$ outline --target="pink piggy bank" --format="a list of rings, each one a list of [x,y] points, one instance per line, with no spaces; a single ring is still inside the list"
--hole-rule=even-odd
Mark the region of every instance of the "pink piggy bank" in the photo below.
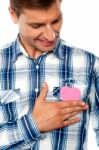
[[[76,88],[66,87],[68,86],[63,86],[60,90],[60,96],[63,101],[67,101],[76,100],[80,100],[81,98],[81,93],[79,89],[75,87]]]

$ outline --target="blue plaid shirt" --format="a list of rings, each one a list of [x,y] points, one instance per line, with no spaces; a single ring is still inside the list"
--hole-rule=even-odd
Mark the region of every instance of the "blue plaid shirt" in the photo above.
[[[87,150],[87,138],[88,128],[90,117],[92,118],[93,126],[96,133],[97,143],[99,146],[99,61],[97,57],[90,53],[74,47],[67,45],[63,40],[59,39],[57,43],[56,47],[52,52],[46,53],[34,60],[28,56],[23,48],[22,49],[19,42],[17,38],[17,40],[6,46],[0,49],[0,55],[0,150],[46,150]],[[60,129],[54,130],[52,132],[40,133],[35,122],[32,116],[32,112],[37,96],[39,95],[42,84],[45,80],[49,87],[49,91],[46,98],[47,101],[59,101],[60,97],[59,91],[62,86],[76,87],[80,89],[81,93],[81,99],[89,104],[89,109],[79,114],[80,122],[74,124]]]

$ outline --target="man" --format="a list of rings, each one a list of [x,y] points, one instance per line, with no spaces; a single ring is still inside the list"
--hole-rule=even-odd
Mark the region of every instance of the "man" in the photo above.
[[[97,80],[96,75],[98,68],[98,62],[97,58],[93,55],[87,52],[69,46],[65,44],[66,43],[59,38],[59,36],[62,23],[61,0],[10,0],[10,5],[9,10],[14,23],[18,24],[19,30],[19,34],[16,40],[8,45],[1,49],[0,54],[0,149],[2,150],[6,149],[13,150],[60,150],[85,150],[88,148],[86,146],[87,132],[90,115],[92,113],[95,125],[95,129],[97,134],[97,138],[98,140],[99,118],[99,113],[98,84]],[[68,87],[73,90],[77,88],[80,90],[81,94],[80,98],[77,100],[71,98],[71,101],[63,101],[60,95],[60,89],[63,87]],[[95,100],[95,88],[94,83],[96,82],[97,96]]]

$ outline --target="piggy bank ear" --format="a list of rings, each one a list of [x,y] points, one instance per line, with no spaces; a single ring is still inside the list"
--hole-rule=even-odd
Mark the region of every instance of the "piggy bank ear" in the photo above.
[[[66,101],[76,100],[80,100],[81,98],[81,93],[79,89],[77,88],[73,88],[65,86],[63,86],[60,90],[60,94],[61,100]]]

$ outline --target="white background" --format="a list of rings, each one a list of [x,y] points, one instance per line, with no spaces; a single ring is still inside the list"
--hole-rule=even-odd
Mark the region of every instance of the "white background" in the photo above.
[[[63,14],[64,20],[62,29],[61,33],[61,37],[70,44],[80,48],[84,49],[93,53],[98,56],[99,56],[99,41],[98,43],[99,35],[99,7],[98,2],[99,0],[63,0],[62,7]],[[0,3],[0,46],[11,41],[15,39],[18,31],[17,26],[13,24],[8,11],[8,6],[9,0],[1,0]],[[99,150],[99,149],[96,145],[95,136],[95,134],[92,129],[92,127],[90,124],[89,135],[88,146],[88,150]]]

